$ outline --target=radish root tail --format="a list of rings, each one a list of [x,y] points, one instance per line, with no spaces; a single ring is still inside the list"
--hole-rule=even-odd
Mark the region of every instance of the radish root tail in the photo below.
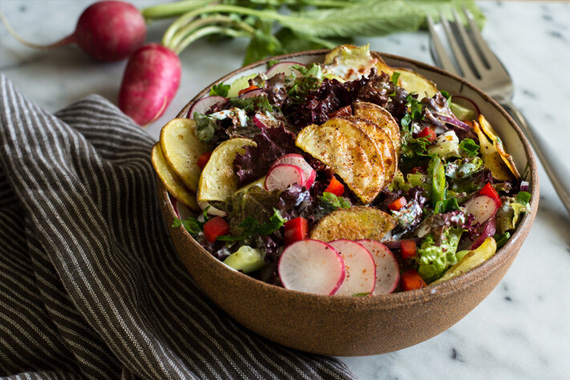
[[[45,45],[37,44],[27,41],[16,32],[2,12],[0,12],[0,20],[4,25],[9,33],[13,37],[19,42],[24,45],[31,48],[46,50],[50,50],[59,47],[68,45],[74,42],[74,35],[72,34],[58,41],[51,44]]]

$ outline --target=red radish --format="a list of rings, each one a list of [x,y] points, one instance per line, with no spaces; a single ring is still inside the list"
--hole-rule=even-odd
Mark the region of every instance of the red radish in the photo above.
[[[403,291],[408,291],[422,288],[427,286],[426,282],[423,279],[416,270],[410,269],[401,274],[401,286]]]
[[[278,271],[281,282],[285,288],[298,291],[326,295],[334,295],[345,279],[345,265],[343,260],[335,249],[328,244],[321,241],[308,239],[295,242],[287,247],[282,253],[278,265]]]
[[[272,166],[280,164],[289,164],[297,166],[303,170],[305,177],[305,184],[306,188],[310,188],[313,184],[316,178],[316,172],[307,162],[302,155],[294,153],[286,154],[278,158]]]
[[[345,278],[335,295],[340,295],[351,296],[363,294],[371,294],[374,290],[376,282],[376,267],[374,259],[368,250],[360,244],[354,241],[343,239],[329,242],[329,245],[335,249],[340,255],[344,261],[346,274]]]
[[[485,195],[478,195],[471,199],[465,203],[464,208],[465,212],[468,213],[473,214],[477,223],[483,224],[495,215],[499,207],[496,201],[492,197]]]
[[[205,201],[197,201],[198,205],[202,210],[206,210],[207,208],[207,213],[208,215],[212,215],[224,217],[228,215],[227,214],[226,212],[216,208],[212,206],[209,202]]]
[[[241,93],[238,97],[244,99],[249,98],[253,98],[262,96],[266,97],[268,95],[267,94],[263,89],[257,88],[258,89],[253,89],[246,92]]]
[[[277,119],[273,117],[269,117],[269,116],[261,112],[257,112],[252,118],[254,123],[257,127],[262,129],[265,128],[274,128],[278,127],[283,123],[280,123]]]
[[[344,185],[334,176],[333,175],[329,184],[325,190],[324,191],[324,192],[328,192],[333,194],[337,196],[341,196],[344,192]]]
[[[358,240],[357,243],[358,243],[368,250],[375,262],[376,268],[376,283],[372,295],[387,294],[392,293],[396,288],[400,280],[399,266],[397,260],[392,252],[383,244],[377,241],[371,240]]]
[[[78,20],[75,31],[70,35],[57,42],[47,45],[41,45],[28,42],[24,40],[11,28],[7,22],[3,19],[10,33],[20,42],[29,47],[43,49],[53,49],[75,43],[86,53],[97,60],[109,62],[122,60],[128,57],[145,42],[146,34],[146,26],[144,18],[139,10],[132,4],[120,1],[101,1],[93,4],[84,10]]]
[[[287,221],[284,225],[284,233],[285,245],[287,246],[297,241],[307,239],[308,235],[308,220],[302,217],[298,217]]]
[[[195,112],[203,114],[207,113],[211,108],[212,106],[216,105],[220,105],[226,102],[227,99],[221,96],[209,96],[201,99],[194,103],[190,109],[187,115],[188,118],[192,119]]]
[[[216,241],[217,237],[227,234],[229,232],[230,228],[229,224],[220,216],[216,216],[205,223],[203,228],[203,232],[208,242],[212,243]]]
[[[501,208],[502,204],[500,197],[498,193],[492,185],[491,185],[488,181],[484,187],[480,189],[479,194],[484,195],[486,195],[494,199],[497,204],[497,207]]]
[[[295,165],[287,164],[279,164],[271,167],[265,179],[264,184],[265,189],[269,191],[275,191],[273,190],[283,191],[293,184],[298,184],[304,187],[306,182],[303,171],[302,169]]]
[[[292,61],[283,61],[278,63],[277,63],[267,70],[265,74],[267,78],[270,78],[278,74],[283,73],[287,76],[291,74],[291,72],[293,72],[297,75],[301,74],[296,70],[292,69],[292,66],[296,65],[305,66],[305,65]]]
[[[186,207],[183,203],[178,201],[175,199],[173,199],[173,206],[177,215],[180,220],[186,220],[187,218],[195,216],[195,212],[192,211]]]
[[[162,115],[174,96],[179,86],[181,77],[181,66],[179,58],[172,50],[156,43],[150,43],[143,46],[133,53],[127,64],[120,89],[118,102],[119,108],[139,125],[145,125],[155,120]]]

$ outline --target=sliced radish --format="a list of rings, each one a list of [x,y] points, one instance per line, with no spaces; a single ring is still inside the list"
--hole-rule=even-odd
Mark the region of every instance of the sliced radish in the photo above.
[[[176,214],[177,214],[179,219],[182,220],[186,220],[187,218],[195,216],[195,213],[193,212],[185,206],[182,202],[176,201],[173,205],[175,209]]]
[[[296,70],[292,69],[292,66],[296,65],[305,66],[305,65],[292,61],[283,61],[278,63],[277,63],[267,70],[265,74],[267,78],[270,78],[278,74],[283,73],[287,76],[291,74],[293,71],[297,75],[301,74]]]
[[[475,221],[481,224],[485,223],[487,221],[495,215],[498,209],[498,206],[494,199],[486,195],[478,195],[471,199],[464,205],[464,209],[466,213],[474,214],[475,218]]]
[[[262,89],[258,88],[242,93],[244,94],[239,95],[239,98],[245,99],[247,98],[251,98],[263,96],[267,96],[267,93]]]
[[[342,295],[351,296],[359,294],[371,294],[374,290],[376,282],[376,267],[374,259],[368,250],[362,245],[354,241],[343,239],[329,242],[329,245],[335,249],[340,255],[344,261],[346,274],[345,279],[336,293],[336,295]]]
[[[294,153],[290,153],[282,156],[278,158],[272,166],[280,164],[288,164],[297,166],[303,170],[305,177],[305,186],[310,189],[316,178],[316,172],[307,162],[302,155]]]
[[[285,288],[298,291],[326,295],[331,295],[335,293],[341,285],[345,277],[345,264],[337,251],[328,244],[317,240],[303,240],[290,244],[282,253],[278,265],[278,271],[281,282]]]
[[[226,103],[227,99],[221,96],[209,96],[201,99],[196,102],[190,109],[187,116],[188,118],[192,119],[195,112],[203,114],[207,113],[213,105]]]
[[[282,124],[275,117],[259,112],[257,112],[253,117],[252,119],[256,126],[262,129],[265,128],[276,128],[280,126]]]
[[[304,187],[306,182],[303,171],[302,169],[295,165],[287,164],[279,164],[271,167],[265,179],[264,186],[266,190],[271,191],[277,190],[282,191],[286,190],[291,184],[298,184]]]
[[[398,262],[391,250],[381,243],[373,240],[358,240],[357,242],[369,251],[375,262],[376,268],[376,284],[372,294],[375,295],[392,293],[396,288],[400,279],[399,267]]]
[[[220,216],[224,217],[228,214],[224,211],[214,207],[208,202],[206,201],[197,201],[197,202],[199,206],[202,210],[206,210],[208,207],[207,214],[212,215]]]

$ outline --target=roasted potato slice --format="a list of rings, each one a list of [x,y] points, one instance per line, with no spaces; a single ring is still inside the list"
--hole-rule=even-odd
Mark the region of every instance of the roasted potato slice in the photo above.
[[[335,173],[340,176],[348,187],[366,204],[370,203],[378,194],[385,185],[382,157],[374,141],[353,123],[343,118],[331,118],[321,126],[317,125],[309,125],[299,132],[296,139],[296,145],[301,149],[332,168]]]
[[[410,93],[418,93],[418,101],[426,97],[431,98],[439,91],[434,83],[423,76],[410,69],[404,68],[393,68],[393,72],[399,72],[400,74],[398,82],[400,86],[407,90]]]
[[[493,237],[488,237],[477,249],[472,250],[463,257],[461,261],[449,268],[442,277],[432,283],[433,284],[445,281],[467,272],[471,270],[486,261],[496,253],[497,247],[496,242]]]
[[[397,168],[397,155],[393,144],[387,133],[382,128],[372,121],[366,118],[355,116],[350,116],[345,118],[354,123],[357,127],[363,131],[375,142],[378,151],[382,157],[381,159],[384,167],[384,180],[386,184],[391,183],[394,177],[395,172]]]
[[[382,107],[376,104],[368,102],[357,101],[352,105],[353,113],[356,116],[367,118],[376,124],[388,134],[394,146],[396,152],[399,152],[401,143],[400,129],[398,123],[388,111]]]
[[[198,206],[195,193],[188,189],[167,163],[163,155],[160,143],[156,143],[151,150],[151,160],[154,168],[165,187],[171,195],[191,210],[195,212],[200,212],[200,207]]]
[[[506,165],[514,176],[518,179],[520,179],[520,174],[517,169],[514,162],[513,158],[506,151],[504,147],[501,139],[483,115],[479,115],[478,122],[484,134],[492,141],[495,148],[498,153]]]
[[[341,239],[355,240],[366,239],[375,240],[379,241],[390,231],[396,226],[396,220],[390,215],[380,210],[374,208],[363,206],[355,206],[350,208],[337,210],[327,215],[320,220],[310,233],[310,238],[326,242]]]
[[[505,181],[512,180],[514,175],[510,168],[507,165],[491,139],[487,136],[477,121],[472,121],[473,128],[478,137],[483,161],[490,170],[493,177],[499,181]]]
[[[234,138],[223,142],[215,148],[209,160],[202,171],[199,180],[197,198],[199,202],[225,202],[238,188],[238,178],[233,167],[233,162],[237,154],[244,154],[246,146],[257,146],[253,140],[245,138]]]
[[[197,161],[200,156],[209,149],[208,145],[202,141],[197,137],[196,130],[195,121],[187,118],[177,118],[168,122],[161,130],[160,141],[161,146],[164,157],[167,163],[180,179],[190,190],[195,191],[197,190],[201,169],[197,165]]]

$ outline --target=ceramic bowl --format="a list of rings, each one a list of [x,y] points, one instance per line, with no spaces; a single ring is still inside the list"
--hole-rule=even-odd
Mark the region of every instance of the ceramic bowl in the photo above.
[[[390,66],[411,68],[435,82],[440,89],[444,89],[453,95],[461,95],[474,100],[499,134],[518,167],[529,170],[530,191],[533,195],[531,203],[532,213],[525,215],[507,244],[491,258],[475,269],[448,281],[416,290],[385,295],[361,297],[325,296],[292,291],[265,283],[228,268],[200,246],[183,227],[169,229],[173,241],[182,262],[205,294],[240,324],[271,341],[293,348],[312,353],[340,356],[356,356],[380,354],[403,349],[434,337],[452,326],[464,317],[489,295],[505,275],[529,233],[538,207],[539,189],[536,163],[529,144],[518,127],[503,109],[486,94],[460,78],[432,66],[406,58],[379,53]],[[158,195],[166,224],[170,226],[176,214],[167,192],[158,179]],[[323,60],[327,50],[319,50],[292,54],[275,58],[279,60],[292,60],[303,63]],[[215,82],[229,83],[235,78],[265,70],[267,60],[236,70]],[[177,117],[185,117],[192,104],[209,93],[209,86],[191,100]]]

